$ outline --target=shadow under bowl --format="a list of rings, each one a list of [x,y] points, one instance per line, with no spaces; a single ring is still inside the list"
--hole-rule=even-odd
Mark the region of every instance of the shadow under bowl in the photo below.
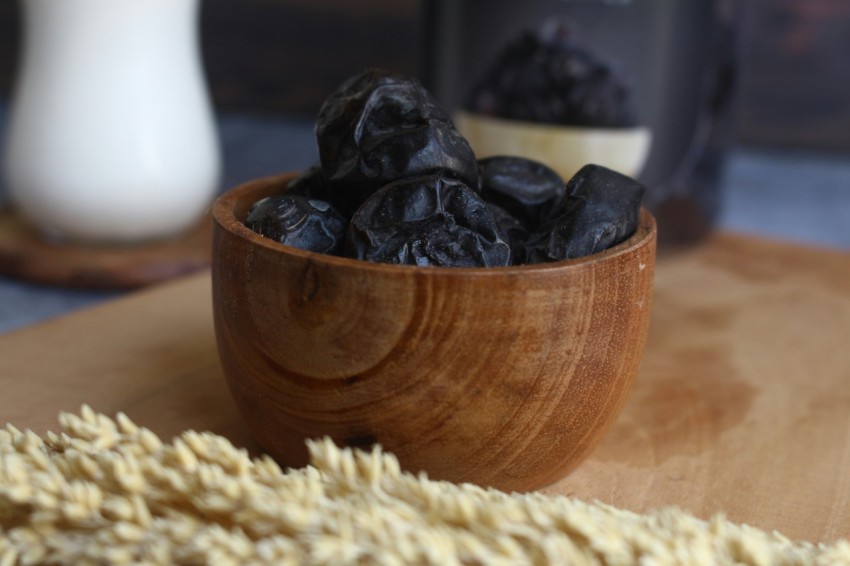
[[[630,391],[642,356],[649,324],[656,241],[655,219],[643,209],[638,230],[628,241],[593,256],[553,263],[499,268],[446,268],[387,265],[313,253],[286,246],[255,233],[242,224],[252,203],[281,191],[294,174],[256,180],[226,192],[214,203],[213,304],[218,351],[229,388],[249,429],[267,452],[285,466],[301,466],[307,463],[305,439],[328,436],[341,445],[364,447],[377,443],[397,455],[404,469],[427,472],[430,477],[518,491],[537,489],[564,477],[592,451],[616,419]]]

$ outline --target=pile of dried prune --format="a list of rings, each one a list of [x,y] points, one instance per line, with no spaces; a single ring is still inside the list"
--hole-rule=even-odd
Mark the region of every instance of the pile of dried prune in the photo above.
[[[527,31],[506,45],[468,95],[464,105],[467,110],[482,114],[523,121],[591,127],[630,127],[636,125],[636,115],[630,90],[625,81],[611,65],[598,59],[578,42],[568,26],[557,22],[538,33]]]
[[[320,109],[315,128],[321,165],[331,190],[331,201],[346,215],[351,216],[364,201],[381,187],[400,178],[437,173],[460,180],[473,187],[478,184],[478,173],[471,147],[455,128],[448,115],[418,81],[375,70],[368,70],[343,83],[324,103]]]
[[[346,81],[322,106],[315,126],[321,161],[288,184],[280,193],[256,202],[249,212],[245,224],[256,232],[281,243],[316,252],[376,262],[424,266],[465,267],[492,267],[555,261],[595,253],[627,239],[636,229],[643,187],[635,180],[600,166],[587,165],[567,183],[547,166],[522,157],[500,156],[477,160],[466,140],[457,131],[448,116],[417,80],[370,69]]]

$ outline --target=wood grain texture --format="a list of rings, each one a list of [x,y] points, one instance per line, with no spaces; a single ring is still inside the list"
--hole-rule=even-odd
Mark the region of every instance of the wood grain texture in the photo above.
[[[218,432],[245,446],[255,446],[241,422],[223,379],[216,351],[212,320],[209,271],[167,284],[135,292],[124,298],[3,335],[0,342],[0,422],[10,422],[42,432],[57,429],[57,411],[78,411],[83,402],[108,415],[122,410],[167,439],[188,428]]]
[[[777,528],[793,536],[830,540],[850,535],[850,275],[850,256],[729,238],[718,238],[692,253],[668,257],[659,265],[651,334],[637,388],[613,431],[591,460],[568,479],[551,487],[549,492],[576,493],[636,509],[673,503],[704,517],[722,509],[731,519],[768,529]]]
[[[850,357],[850,255],[735,236],[720,235],[685,253],[658,257],[652,319],[645,355],[635,386],[618,421],[592,455],[567,478],[544,491],[598,499],[638,512],[675,504],[702,517],[724,511],[732,519],[766,529],[776,529],[795,539],[826,541],[850,535]],[[83,401],[104,412],[124,411],[137,421],[167,438],[187,428],[207,429],[225,435],[239,445],[255,447],[228,392],[216,352],[209,275],[205,273],[136,293],[113,302],[0,336],[0,419],[41,432],[57,428],[57,410],[77,411]]]
[[[231,391],[250,429],[265,449],[285,465],[300,466],[308,462],[304,439],[330,435],[340,445],[369,446],[376,442],[395,453],[404,467],[426,471],[431,478],[474,483],[510,490],[530,490],[549,484],[576,467],[599,442],[618,415],[630,391],[643,352],[649,320],[655,252],[655,228],[651,215],[643,213],[638,231],[629,241],[591,257],[553,264],[495,269],[426,268],[380,264],[310,253],[278,244],[251,231],[242,223],[250,205],[286,184],[280,177],[248,183],[219,198],[214,207],[213,300],[219,351]]]
[[[0,274],[23,280],[60,287],[107,290],[112,289],[135,289],[201,270],[209,267],[211,250],[211,220],[207,215],[185,233],[175,238],[131,245],[111,246],[46,241],[33,228],[10,209],[0,210]]]

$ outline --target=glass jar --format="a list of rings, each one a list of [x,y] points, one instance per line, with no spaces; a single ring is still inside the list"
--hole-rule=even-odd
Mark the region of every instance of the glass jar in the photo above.
[[[568,178],[581,163],[596,162],[640,179],[648,188],[644,202],[657,217],[662,244],[687,244],[711,232],[719,214],[724,157],[732,136],[739,21],[743,3],[732,0],[540,0],[521,2],[506,0],[426,0],[425,5],[425,47],[424,80],[430,91],[453,112],[459,129],[467,136],[480,158],[493,153],[522,153],[547,163]]]

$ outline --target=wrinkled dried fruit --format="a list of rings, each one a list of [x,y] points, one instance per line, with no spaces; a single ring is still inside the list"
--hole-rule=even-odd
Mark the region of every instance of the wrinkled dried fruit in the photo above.
[[[349,79],[324,102],[317,117],[316,132],[321,163],[332,189],[332,201],[343,214],[350,215],[372,194],[382,186],[402,178],[440,173],[444,176],[456,178],[477,189],[478,185],[478,172],[473,152],[468,143],[456,130],[448,115],[416,79],[397,76],[376,70],[368,70]]]
[[[505,47],[467,97],[465,107],[472,112],[518,120],[568,125],[599,127],[631,127],[637,122],[630,88],[614,68],[596,58],[578,43],[568,28],[562,24],[551,27],[540,34],[525,32]]]
[[[268,197],[257,202],[251,207],[245,223],[248,228],[266,237],[297,248],[326,254],[337,255],[341,252],[348,222],[327,202],[295,195],[286,194]]]
[[[493,215],[497,225],[502,234],[503,238],[508,242],[511,252],[510,265],[518,265],[525,262],[525,248],[529,232],[520,221],[503,208],[491,202],[486,202],[487,206]]]
[[[488,267],[509,265],[511,251],[492,214],[480,196],[463,182],[440,175],[429,175],[422,177],[401,180],[386,186],[373,195],[357,210],[350,223],[345,246],[345,255],[358,259],[387,263],[426,266],[469,267]]]
[[[290,182],[284,193],[257,202],[249,212],[245,225],[262,235],[298,248],[377,262],[423,266],[490,267],[553,261],[592,254],[625,240],[635,231],[643,187],[632,179],[599,166],[586,166],[565,185],[558,173],[540,163],[522,157],[496,156],[477,162],[466,140],[456,131],[447,114],[417,81],[370,69],[346,81],[322,106],[316,126],[321,161]],[[578,57],[566,68],[553,58],[545,73],[581,78],[581,88],[592,89],[597,71],[591,58],[576,55],[580,50],[569,42],[550,40],[547,49],[566,50]],[[527,57],[539,52],[539,39],[527,38],[505,56],[519,76],[505,75],[500,88],[516,79],[534,84],[543,71],[523,68]]]
[[[481,183],[481,194],[487,201],[499,205],[517,218],[528,228],[536,227],[554,211],[561,202],[565,193],[565,183],[558,173],[541,163],[521,157],[497,156],[479,160]]]
[[[286,194],[301,196],[311,199],[316,199],[330,202],[331,198],[328,183],[323,170],[320,164],[315,164],[289,183],[286,190]]]
[[[636,230],[638,221],[640,204],[645,188],[634,179],[598,165],[586,165],[567,184],[567,195],[563,205],[550,220],[529,236],[527,247],[527,263],[537,263],[581,257],[601,251],[628,239]]]

